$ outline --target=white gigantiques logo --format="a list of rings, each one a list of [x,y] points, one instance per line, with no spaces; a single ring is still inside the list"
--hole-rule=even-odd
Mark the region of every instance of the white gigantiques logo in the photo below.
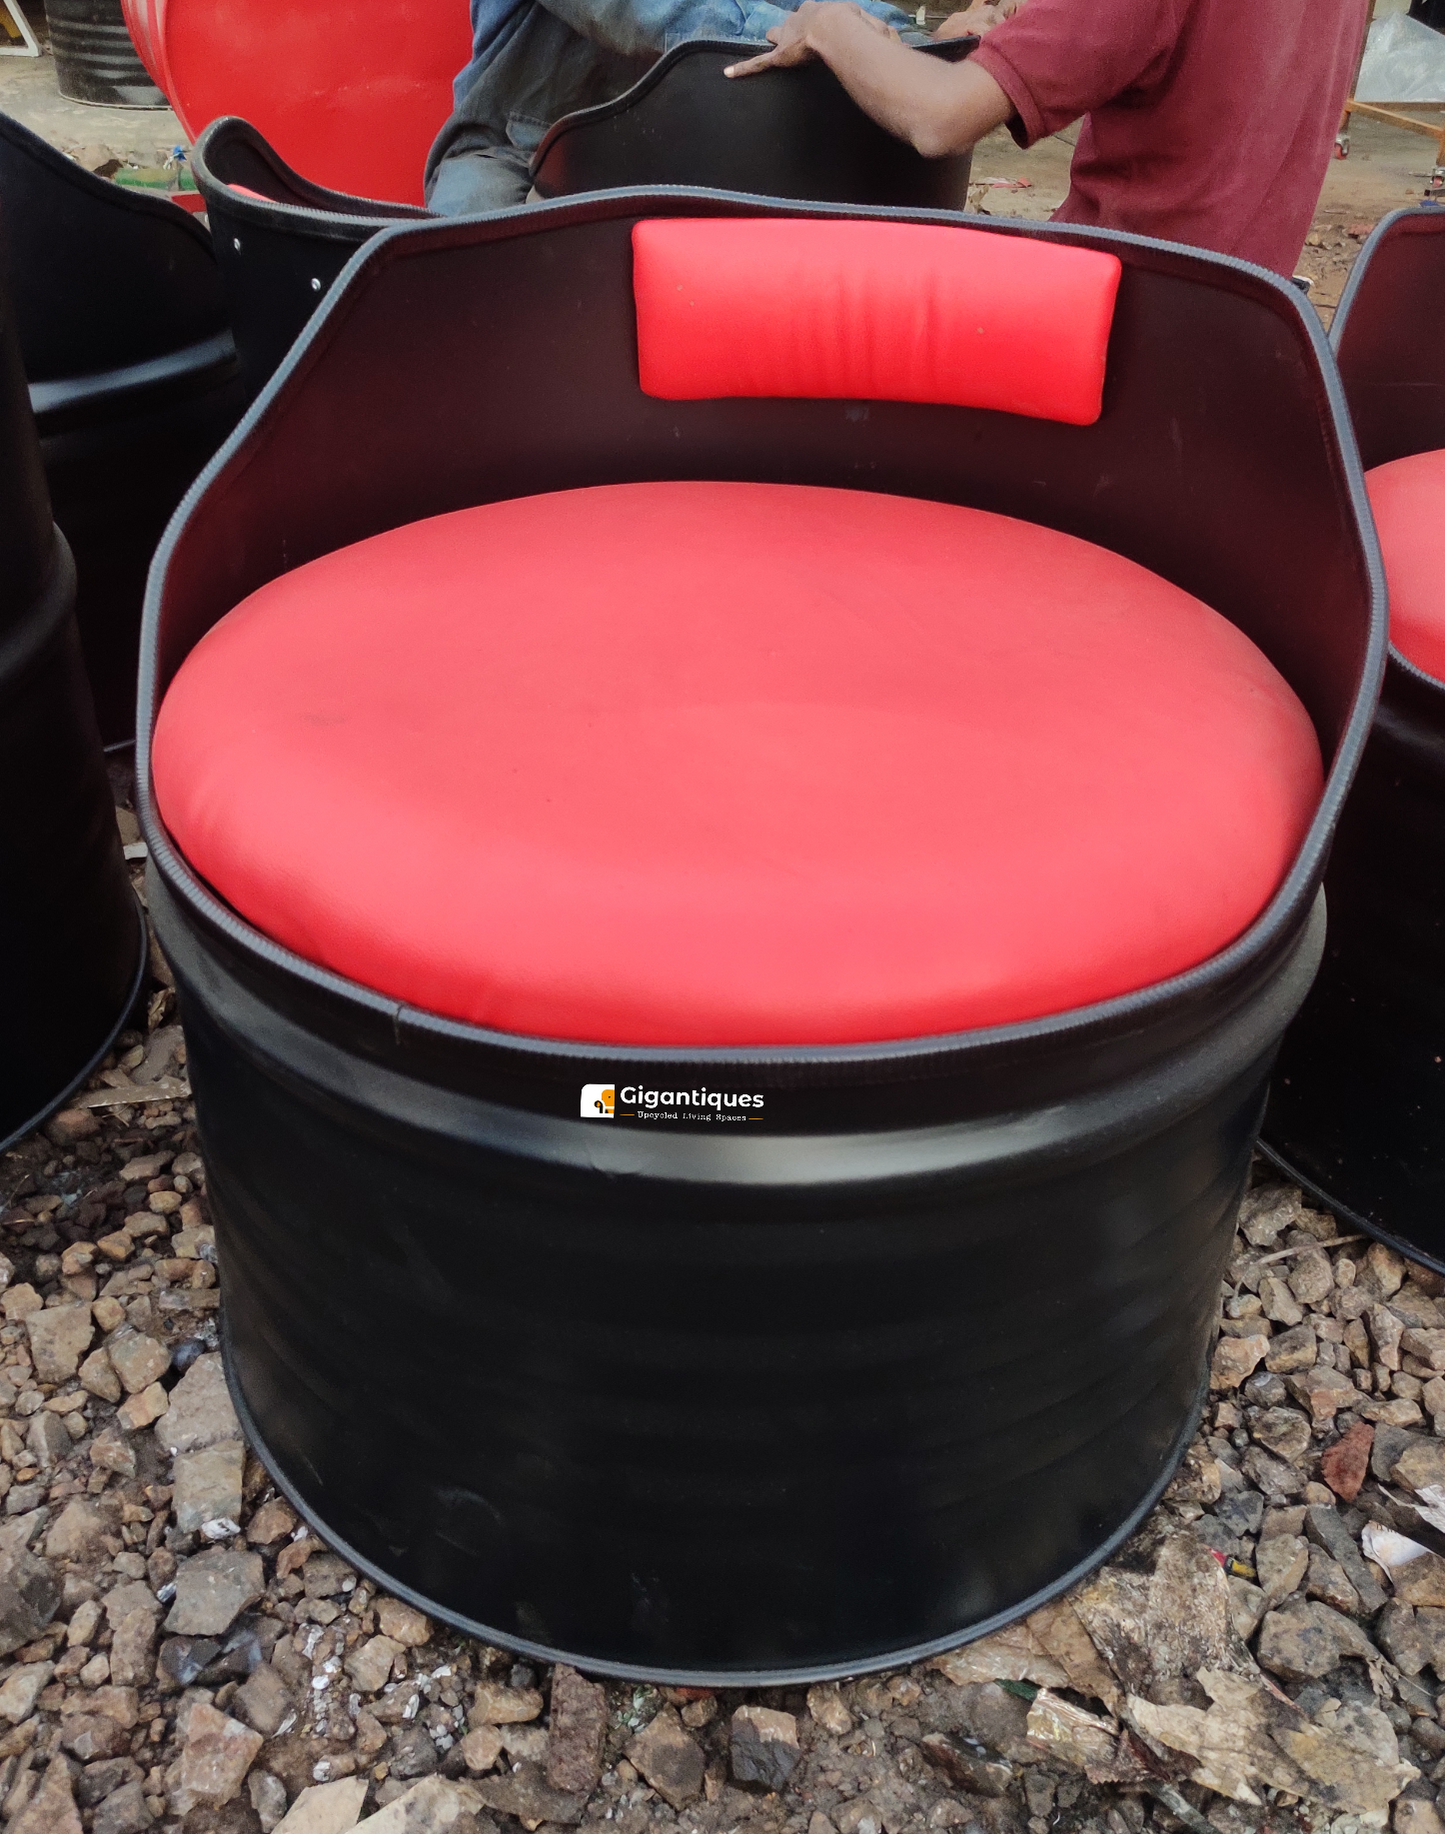
[[[669,1119],[740,1120],[748,1117],[731,1111],[761,1111],[765,1105],[765,1094],[715,1090],[705,1087],[698,1089],[654,1089],[635,1084],[618,1087],[615,1082],[607,1084],[595,1083],[581,1086],[580,1117],[590,1119],[614,1119],[619,1110],[629,1119]]]
[[[614,1118],[615,1102],[615,1086],[611,1084],[587,1084],[582,1086],[580,1106],[581,1117],[592,1119],[603,1118],[610,1119]]]

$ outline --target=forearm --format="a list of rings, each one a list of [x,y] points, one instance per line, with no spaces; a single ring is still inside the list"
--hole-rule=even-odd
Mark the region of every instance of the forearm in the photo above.
[[[992,76],[967,62],[950,64],[883,37],[843,7],[825,7],[810,26],[807,37],[809,48],[828,65],[861,108],[889,131],[910,143],[927,158],[963,152],[1013,113],[1011,101]]]

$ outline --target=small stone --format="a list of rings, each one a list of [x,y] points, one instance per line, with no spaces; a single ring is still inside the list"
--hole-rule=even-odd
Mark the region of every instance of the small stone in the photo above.
[[[138,1431],[162,1418],[166,1414],[170,1399],[160,1382],[155,1382],[139,1393],[130,1396],[117,1412],[116,1419],[127,1432]]]
[[[389,1762],[392,1775],[408,1780],[429,1776],[437,1769],[438,1758],[435,1745],[425,1726],[414,1721],[401,1725],[392,1735]]]
[[[586,1807],[586,1799],[549,1788],[535,1764],[520,1762],[509,1776],[483,1776],[465,1787],[474,1791],[484,1805],[504,1815],[514,1817],[529,1828],[543,1822],[572,1826],[581,1820]]]
[[[1230,1618],[1236,1634],[1242,1642],[1250,1642],[1270,1602],[1261,1588],[1241,1578],[1232,1576],[1228,1580],[1230,1599]]]
[[[107,1714],[67,1714],[61,1723],[60,1744],[82,1763],[118,1757],[128,1752],[130,1743],[129,1732]]]
[[[524,1723],[538,1718],[542,1710],[542,1696],[533,1688],[514,1689],[495,1683],[483,1682],[478,1684],[468,1716],[470,1725]]]
[[[213,1352],[198,1356],[169,1396],[169,1408],[157,1430],[157,1438],[169,1454],[201,1449],[223,1439],[240,1438],[240,1427],[227,1389],[221,1355]]]
[[[80,1361],[90,1346],[94,1328],[88,1307],[84,1305],[61,1305],[30,1313],[25,1319],[36,1380],[42,1383],[59,1383],[76,1375]]]
[[[242,1507],[245,1448],[240,1440],[223,1440],[198,1450],[177,1454],[174,1463],[174,1492],[172,1504],[177,1531],[183,1534],[197,1533],[213,1520],[239,1521]]]
[[[1263,1335],[1251,1335],[1239,1337],[1222,1336],[1216,1344],[1211,1365],[1210,1386],[1213,1391],[1225,1391],[1237,1388],[1254,1370],[1269,1349],[1271,1340]]]
[[[1264,1315],[1273,1322],[1286,1326],[1295,1326],[1303,1321],[1304,1313],[1284,1279],[1274,1275],[1264,1275],[1260,1281],[1259,1294]]]
[[[431,1642],[433,1631],[429,1618],[422,1612],[394,1598],[382,1595],[375,1603],[377,1625],[382,1634],[407,1647],[419,1647]]]
[[[103,1609],[98,1600],[93,1598],[83,1598],[74,1608],[69,1622],[66,1641],[69,1647],[86,1646],[91,1643],[100,1627],[103,1616]]]
[[[265,1573],[260,1555],[216,1547],[183,1562],[177,1572],[175,1601],[165,1626],[168,1632],[181,1635],[219,1636],[229,1629],[237,1616],[260,1596],[265,1586]]]
[[[1336,1442],[1325,1450],[1321,1459],[1321,1475],[1331,1490],[1345,1502],[1354,1502],[1368,1473],[1370,1455],[1375,1429],[1362,1422],[1357,1422]]]
[[[172,1813],[183,1816],[195,1807],[221,1807],[239,1793],[247,1771],[264,1743],[259,1734],[201,1701],[193,1705],[185,1722],[183,1751],[169,1778],[169,1797]]]
[[[106,1346],[110,1361],[128,1393],[134,1395],[147,1388],[163,1376],[170,1366],[170,1352],[158,1340],[127,1325],[115,1333]]]
[[[682,1725],[675,1708],[667,1706],[627,1745],[626,1754],[630,1762],[674,1810],[680,1810],[695,1799],[701,1790],[705,1771],[705,1759],[702,1749]]]
[[[1404,1353],[1427,1365],[1432,1372],[1445,1371],[1445,1329],[1435,1328],[1413,1327],[1405,1330],[1401,1338],[1401,1348]]]
[[[103,1296],[92,1303],[91,1312],[97,1326],[103,1331],[108,1333],[120,1327],[126,1320],[126,1312],[119,1300],[111,1296]]]
[[[146,1802],[144,1784],[138,1780],[123,1785],[105,1799],[96,1813],[93,1822],[93,1834],[141,1834],[152,1825],[155,1818]]]
[[[138,1580],[126,1580],[112,1588],[103,1599],[107,1620],[114,1630],[132,1613],[145,1611],[153,1618],[162,1610],[160,1603],[146,1583]]]
[[[801,1759],[796,1718],[791,1714],[757,1706],[742,1706],[733,1713],[730,1729],[730,1758],[733,1777],[740,1783],[758,1783],[775,1792],[784,1788]]]
[[[73,1797],[69,1768],[64,1757],[57,1752],[50,1760],[40,1785],[26,1806],[10,1821],[8,1834],[82,1834],[82,1824]]]
[[[1351,1615],[1359,1615],[1361,1610],[1360,1597],[1339,1563],[1317,1546],[1311,1551],[1305,1589],[1306,1597],[1319,1599],[1336,1610]]]
[[[60,1602],[61,1590],[48,1563],[21,1547],[10,1553],[0,1554],[0,1656],[5,1656],[33,1641],[53,1618]]]
[[[95,1807],[116,1790],[128,1783],[142,1780],[144,1774],[132,1758],[125,1756],[116,1759],[99,1761],[83,1770],[76,1784],[76,1794],[82,1808]]]
[[[1300,1535],[1277,1535],[1267,1539],[1261,1539],[1256,1550],[1255,1564],[1260,1586],[1270,1607],[1280,1604],[1304,1583],[1309,1563],[1309,1543]]]
[[[1432,1553],[1428,1553],[1395,1570],[1392,1578],[1396,1600],[1419,1607],[1438,1609],[1445,1608],[1445,1559]]]
[[[1416,1624],[1416,1614],[1410,1606],[1393,1599],[1380,1614],[1374,1628],[1375,1639],[1385,1654],[1404,1675],[1411,1677],[1418,1675],[1429,1659],[1425,1645]]]
[[[357,1689],[363,1693],[374,1693],[380,1690],[390,1677],[395,1657],[402,1653],[402,1645],[385,1635],[377,1635],[354,1648],[345,1659],[345,1668]]]
[[[475,1775],[491,1770],[495,1765],[502,1751],[502,1737],[496,1726],[482,1725],[474,1728],[460,1741],[457,1749],[467,1769]]]
[[[122,1386],[104,1347],[100,1347],[87,1356],[79,1367],[78,1374],[82,1385],[87,1391],[101,1399],[111,1403],[118,1403],[122,1397]]]
[[[70,1108],[55,1114],[45,1126],[46,1136],[56,1145],[66,1149],[80,1141],[91,1138],[99,1132],[99,1122],[93,1114],[86,1109]]]
[[[1386,1602],[1385,1594],[1364,1559],[1352,1536],[1332,1504],[1311,1506],[1306,1517],[1306,1534],[1339,1564],[1359,1597],[1364,1615],[1373,1616]]]
[[[1300,1304],[1307,1307],[1317,1306],[1334,1288],[1334,1273],[1328,1256],[1322,1249],[1311,1248],[1295,1257],[1288,1279],[1289,1289]]]
[[[12,1667],[0,1687],[0,1717],[14,1725],[29,1718],[34,1710],[40,1694],[54,1674],[54,1663],[40,1662]]]
[[[277,1498],[266,1503],[255,1513],[247,1527],[245,1538],[254,1545],[269,1546],[290,1535],[297,1525],[297,1518],[294,1510],[282,1499]]]
[[[132,1610],[121,1618],[114,1630],[110,1654],[112,1679],[119,1685],[143,1686],[152,1679],[154,1672],[153,1652],[157,1631],[155,1608]]]
[[[1394,1464],[1392,1474],[1396,1481],[1417,1492],[1431,1486],[1445,1485],[1445,1444],[1438,1440],[1416,1439],[1402,1449]]]
[[[247,1780],[248,1793],[264,1834],[272,1834],[287,1812],[287,1799],[285,1787],[273,1773],[262,1771],[252,1771]]]
[[[807,1704],[810,1717],[823,1729],[837,1737],[844,1737],[853,1729],[854,1721],[837,1688],[832,1686],[819,1685],[808,1689]]]
[[[1273,1454],[1287,1461],[1298,1460],[1311,1443],[1310,1422],[1295,1408],[1278,1406],[1264,1410],[1250,1421],[1250,1435]]]
[[[920,1749],[927,1760],[962,1788],[975,1796],[1001,1798],[1008,1794],[1014,1779],[1012,1765],[999,1759],[987,1757],[982,1750],[974,1751],[961,1741],[943,1733],[928,1733],[920,1741]]]
[[[1359,1401],[1359,1392],[1346,1376],[1332,1367],[1319,1365],[1300,1374],[1289,1376],[1288,1383],[1292,1395],[1309,1408],[1312,1420],[1316,1425],[1330,1423],[1341,1408],[1348,1408]]]
[[[279,1825],[285,1834],[345,1834],[360,1818],[368,1787],[365,1778],[345,1778],[340,1780],[303,1788]]]
[[[1241,1470],[1270,1501],[1282,1502],[1299,1495],[1304,1486],[1304,1479],[1293,1466],[1273,1457],[1257,1445],[1251,1445],[1241,1457]]]
[[[607,1724],[607,1703],[603,1688],[584,1679],[574,1668],[562,1662],[554,1666],[550,1702],[550,1729],[545,1760],[545,1776],[550,1787],[571,1794],[592,1795],[600,1781],[602,1744]]]
[[[241,1719],[267,1739],[276,1735],[288,1714],[293,1711],[293,1701],[285,1680],[271,1663],[262,1661],[233,1697],[232,1705]]]
[[[105,1534],[113,1527],[96,1505],[82,1498],[70,1499],[47,1529],[44,1546],[46,1555],[51,1558],[75,1559],[103,1547]]]
[[[7,1289],[0,1304],[8,1323],[20,1322],[44,1308],[44,1300],[30,1283],[22,1283],[11,1286],[7,1284]]]
[[[1382,1243],[1375,1242],[1370,1245],[1358,1270],[1356,1284],[1366,1290],[1387,1299],[1398,1291],[1404,1280],[1405,1264],[1401,1257]]]
[[[48,1472],[68,1454],[72,1443],[63,1421],[53,1412],[43,1411],[32,1417],[26,1437],[26,1444],[34,1463]]]
[[[1302,1324],[1275,1336],[1267,1345],[1266,1368],[1271,1373],[1286,1375],[1312,1368],[1316,1360],[1318,1346],[1315,1334],[1308,1325]]]
[[[82,1687],[94,1690],[109,1681],[110,1673],[109,1657],[103,1651],[92,1656],[81,1668],[76,1677]]]
[[[138,1720],[139,1702],[137,1691],[134,1687],[101,1686],[92,1694],[90,1705],[95,1712],[105,1714],[126,1730],[133,1729]]]
[[[213,1638],[183,1636],[168,1638],[161,1643],[156,1662],[156,1670],[162,1690],[179,1690],[189,1687],[220,1653],[222,1644]]]
[[[1445,1826],[1433,1802],[1416,1798],[1399,1797],[1395,1802],[1392,1814],[1392,1826],[1395,1834],[1445,1834]]]
[[[1368,1659],[1374,1650],[1355,1624],[1319,1601],[1296,1601],[1268,1613],[1261,1624],[1256,1655],[1261,1666],[1284,1678],[1297,1680],[1318,1679],[1330,1673],[1346,1653]]]
[[[441,1834],[464,1816],[474,1816],[482,1801],[476,1785],[450,1781],[439,1776],[432,1776],[402,1790],[363,1823],[369,1834]],[[465,1834],[475,1834],[475,1828],[468,1828]],[[544,1813],[539,1820],[549,1819]]]

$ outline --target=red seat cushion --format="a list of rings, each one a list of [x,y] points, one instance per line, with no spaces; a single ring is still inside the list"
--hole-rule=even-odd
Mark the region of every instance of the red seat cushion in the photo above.
[[[414,1006],[514,1033],[622,1044],[746,1046],[884,1040],[1022,1020],[1122,994],[1191,967],[1239,935],[1271,897],[1299,845],[1322,787],[1318,745],[1304,709],[1262,654],[1219,614],[1131,562],[1072,537],[986,512],[861,492],[735,483],[653,483],[587,489],[497,503],[396,529],[298,568],[255,592],[200,641],[166,693],[154,740],[154,783],[162,817],[190,864],[251,923],[304,957]]]
[[[1389,595],[1391,641],[1400,652],[1423,671],[1445,682],[1445,451],[1432,451],[1399,459],[1369,471],[1366,480],[1383,554]]]

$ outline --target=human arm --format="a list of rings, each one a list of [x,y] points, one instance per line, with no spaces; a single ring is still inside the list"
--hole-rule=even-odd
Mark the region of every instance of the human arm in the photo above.
[[[817,58],[825,62],[866,114],[928,158],[965,151],[1015,111],[1008,95],[993,77],[969,60],[954,64],[923,55],[883,31],[850,0],[803,0],[799,8],[769,34],[776,49],[728,67],[727,76],[740,77]]]

